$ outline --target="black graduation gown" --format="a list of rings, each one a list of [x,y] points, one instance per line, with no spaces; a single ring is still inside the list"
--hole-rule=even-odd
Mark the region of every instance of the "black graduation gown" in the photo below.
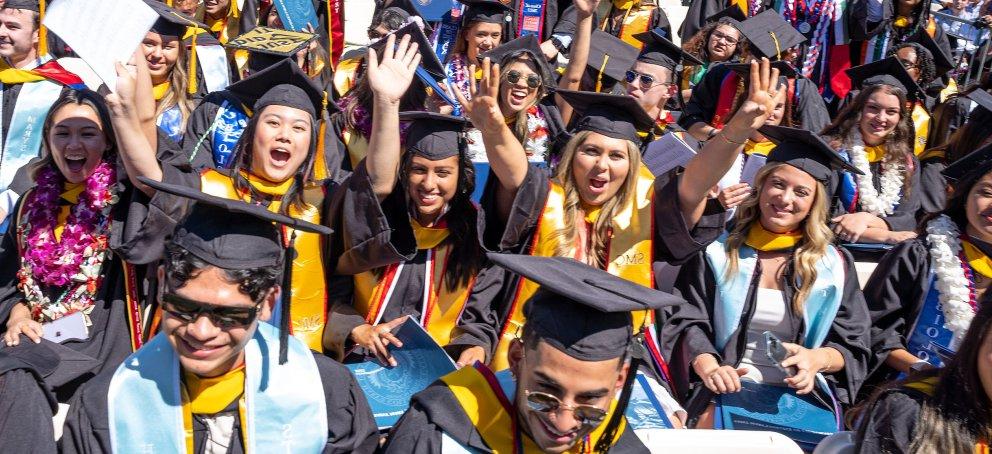
[[[869,454],[880,453],[897,454],[910,452],[909,448],[913,441],[920,412],[927,396],[920,391],[901,387],[888,390],[881,394],[868,408],[855,436],[855,452]]]
[[[674,308],[666,318],[660,330],[662,355],[670,359],[669,364],[676,392],[684,398],[683,402],[691,419],[698,416],[706,407],[713,395],[702,383],[690,366],[690,362],[702,353],[711,353],[721,365],[738,366],[746,348],[747,327],[754,313],[761,269],[759,263],[749,287],[741,322],[721,352],[714,346],[715,330],[714,314],[718,291],[713,270],[702,251],[690,261],[683,265],[675,285],[689,306],[696,308],[698,312]],[[853,258],[846,250],[839,248],[845,263],[844,297],[822,347],[833,347],[844,356],[845,364],[843,371],[823,375],[835,389],[838,400],[845,405],[852,405],[866,373],[870,352],[868,313],[859,285]],[[794,331],[793,337],[781,340],[802,345],[805,338],[803,315],[788,311],[787,316]],[[783,289],[786,302],[793,300],[794,290],[786,284]],[[786,275],[783,281],[792,282],[794,277]],[[693,318],[696,313],[704,314],[702,318]]]
[[[120,162],[118,174],[119,201],[111,211],[112,220],[109,243],[112,253],[104,263],[102,284],[95,296],[95,305],[90,315],[89,340],[68,340],[60,344],[48,343],[61,359],[60,367],[75,373],[52,384],[59,402],[66,402],[80,385],[102,371],[115,369],[120,362],[132,352],[130,329],[128,325],[125,262],[133,265],[146,265],[158,260],[163,250],[163,232],[171,232],[178,220],[179,210],[177,206],[153,204],[146,195],[132,186]],[[19,254],[5,254],[0,260],[0,324],[5,327],[12,307],[24,299],[23,293],[17,288],[17,272],[20,266]],[[1,251],[17,251],[16,228],[11,228],[3,235]],[[158,156],[160,160],[169,160],[178,154],[176,149],[160,148]],[[141,301],[141,288],[132,289]],[[17,211],[25,200],[23,196],[17,204]],[[134,276],[134,282],[141,282],[142,276]]]
[[[491,449],[487,446],[477,428],[473,425],[457,400],[445,383],[439,380],[424,390],[412,396],[410,407],[393,428],[382,451],[386,454],[442,454],[442,432],[464,446],[483,453],[492,453]],[[616,444],[610,449],[609,453],[648,453],[648,450],[628,425]]]
[[[689,5],[685,18],[679,29],[679,34],[683,43],[690,39],[707,24],[706,19],[726,8],[731,4],[726,0],[693,0]],[[762,0],[763,9],[770,8],[770,3]]]
[[[952,95],[945,102],[936,104],[932,111],[932,119],[927,143],[931,146],[937,147],[942,146],[948,141],[950,137],[956,130],[967,122],[970,115],[972,103],[968,98],[957,95]]]
[[[58,364],[58,355],[44,344],[35,344],[23,335],[21,342],[30,344],[28,348],[17,349],[16,353],[11,349],[0,351],[0,445],[11,452],[28,453],[56,453],[56,448],[51,420],[58,407],[55,398],[45,385],[45,378],[53,374]]]
[[[729,69],[722,63],[709,68],[701,81],[694,88],[682,111],[682,115],[678,120],[678,124],[688,130],[693,125],[700,122],[710,124],[717,107],[723,81]],[[831,118],[824,102],[815,84],[811,81],[798,76],[795,80],[795,87],[793,101],[793,120],[799,123],[793,126],[815,132],[819,132],[830,123]]]
[[[849,17],[847,25],[849,36],[852,41],[851,46],[852,65],[856,65],[863,61],[862,48],[864,42],[889,29],[894,29],[891,24],[897,17],[894,0],[882,0],[882,16],[878,22],[869,22],[869,4],[874,0],[851,0],[847,9]],[[952,55],[950,43],[947,35],[939,24],[936,24],[933,39],[939,48],[947,55]],[[924,23],[914,31],[914,27],[910,27],[903,31],[897,31],[898,36],[891,36],[901,42],[918,32],[924,32],[928,24]],[[929,8],[929,2],[925,8],[921,8],[913,24],[919,24],[930,19]],[[890,40],[890,45],[894,44]]]
[[[378,444],[378,431],[365,397],[355,379],[345,367],[317,353],[313,352],[323,386],[327,412],[328,438],[323,453],[372,453]],[[83,388],[70,405],[59,447],[63,453],[111,453],[111,446],[107,394],[115,370],[112,369],[98,376]],[[208,431],[202,421],[194,417],[194,445],[196,452],[203,452]],[[240,418],[235,418],[230,454],[239,454],[245,452],[240,433]]]
[[[924,216],[942,211],[945,207],[947,194],[947,180],[941,173],[947,166],[944,156],[931,156],[920,160],[920,208],[917,213],[916,220],[922,220]]]
[[[912,231],[916,229],[917,223],[916,213],[920,210],[923,190],[921,183],[921,165],[916,156],[912,156],[913,171],[909,177],[908,191],[904,186],[902,197],[890,215],[881,218],[888,226],[891,231]],[[882,161],[869,163],[875,189],[880,191],[880,183],[882,167]],[[831,216],[837,216],[848,213],[839,197],[835,197]],[[838,185],[838,193],[843,189]]]
[[[405,315],[420,319],[422,315],[427,250],[418,250],[408,211],[407,198],[401,184],[397,184],[390,196],[380,203],[372,189],[371,180],[364,165],[359,165],[357,169],[335,194],[328,210],[327,218],[335,232],[332,249],[327,256],[336,258],[335,276],[329,286],[331,311],[325,330],[325,345],[328,340],[335,346],[329,350],[341,354],[351,346],[349,335],[354,328],[366,323],[366,317],[354,308],[354,275],[400,262],[404,263],[393,294],[383,310],[382,322],[386,322]],[[501,292],[500,280],[491,278],[499,275],[488,262],[479,270],[458,322],[458,330],[466,335],[454,336],[446,347],[455,359],[462,349],[473,346],[482,346],[491,356],[491,347],[498,337],[498,320],[490,308],[491,301]],[[476,225],[482,221],[482,215],[478,214]]]

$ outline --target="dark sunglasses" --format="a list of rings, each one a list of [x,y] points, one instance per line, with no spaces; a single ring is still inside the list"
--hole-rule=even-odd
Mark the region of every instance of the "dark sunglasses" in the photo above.
[[[572,411],[576,419],[586,426],[594,426],[603,422],[607,415],[607,411],[591,405],[579,405],[569,406],[562,403],[560,399],[553,395],[541,392],[533,392],[524,390],[528,407],[532,410],[543,413],[549,413],[564,409]]]
[[[190,300],[172,293],[164,293],[162,297],[162,310],[186,323],[192,323],[202,315],[207,315],[214,324],[224,329],[245,327],[254,322],[258,315],[261,302],[250,308],[219,306]]]
[[[657,82],[654,77],[650,76],[650,75],[638,73],[632,70],[628,70],[625,75],[625,79],[627,83],[631,84],[640,79],[640,84],[643,90],[647,90],[653,87]],[[665,85],[674,86],[674,83],[669,82],[667,83],[662,83],[659,85]]]
[[[528,88],[532,89],[536,89],[542,85],[542,81],[540,76],[536,74],[529,74],[526,79],[526,84]],[[522,76],[520,72],[515,70],[511,70],[506,73],[505,79],[510,83],[514,84],[518,83]]]

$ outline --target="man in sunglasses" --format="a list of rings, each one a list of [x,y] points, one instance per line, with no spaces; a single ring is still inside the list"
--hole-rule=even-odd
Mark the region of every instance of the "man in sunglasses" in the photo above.
[[[279,336],[286,328],[285,319],[280,329],[268,323],[279,300],[280,284],[287,258],[293,256],[293,248],[284,249],[282,225],[305,231],[329,234],[330,229],[269,212],[264,207],[208,196],[196,190],[143,180],[157,190],[197,200],[189,216],[177,227],[166,247],[165,263],[159,268],[161,331],[110,373],[91,379],[72,401],[61,442],[62,452],[194,452],[372,452],[378,444],[377,429],[363,392],[345,367],[312,351],[292,336]]]
[[[648,114],[656,120],[654,134],[657,138],[668,132],[683,131],[675,122],[676,120],[667,108],[668,103],[678,92],[677,69],[683,60],[687,60],[690,64],[701,65],[701,61],[687,53],[666,38],[662,29],[658,28],[634,36],[645,44],[633,66],[627,71],[625,77],[627,94],[635,99]]]
[[[412,398],[410,408],[393,429],[384,448],[386,453],[496,452],[519,453],[546,452],[647,452],[645,446],[623,416],[637,367],[643,357],[643,347],[631,324],[631,311],[657,309],[682,303],[680,298],[628,281],[569,258],[490,253],[489,258],[495,263],[540,284],[540,289],[525,305],[526,320],[521,338],[509,348],[510,374],[495,374],[480,363],[465,367],[442,378]]]

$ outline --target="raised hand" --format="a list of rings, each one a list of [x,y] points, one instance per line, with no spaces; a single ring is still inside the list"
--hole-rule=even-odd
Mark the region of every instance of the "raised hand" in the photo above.
[[[137,70],[133,64],[123,65],[119,62],[116,64],[117,80],[115,88],[115,92],[106,93],[104,97],[110,110],[113,114],[122,116],[127,115],[129,109],[133,106],[136,89],[136,78]]]
[[[485,58],[483,62],[481,80],[477,83],[470,78],[468,86],[471,100],[466,100],[460,90],[452,90],[462,108],[464,115],[470,119],[474,127],[485,133],[506,124],[498,102],[498,98],[500,77],[499,64],[493,64],[489,58]],[[476,69],[475,65],[470,65],[468,74],[475,74]]]
[[[381,62],[380,62],[375,50],[370,48],[367,59],[368,63],[366,75],[369,79],[370,87],[375,95],[384,101],[398,103],[411,84],[422,57],[418,51],[418,43],[410,43],[410,35],[404,36],[396,46],[395,35],[389,35],[387,39]]]
[[[591,15],[595,12],[599,5],[600,0],[576,0],[572,3],[574,4],[578,14]]]
[[[754,61],[750,62],[750,72],[748,96],[728,124],[728,128],[741,133],[748,132],[742,137],[746,138],[750,132],[762,126],[775,108],[777,93],[785,88],[779,84],[779,69],[771,67],[771,62],[766,58],[762,58],[760,62]]]

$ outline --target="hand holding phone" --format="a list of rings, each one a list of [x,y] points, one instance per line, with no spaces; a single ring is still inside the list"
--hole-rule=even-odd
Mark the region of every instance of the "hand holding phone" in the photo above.
[[[795,367],[784,368],[780,365],[789,355],[787,350],[783,345],[782,341],[773,333],[769,331],[764,331],[763,335],[765,339],[766,347],[766,353],[768,357],[774,364],[778,368],[783,371],[786,375],[790,377],[795,375],[797,371]]]

